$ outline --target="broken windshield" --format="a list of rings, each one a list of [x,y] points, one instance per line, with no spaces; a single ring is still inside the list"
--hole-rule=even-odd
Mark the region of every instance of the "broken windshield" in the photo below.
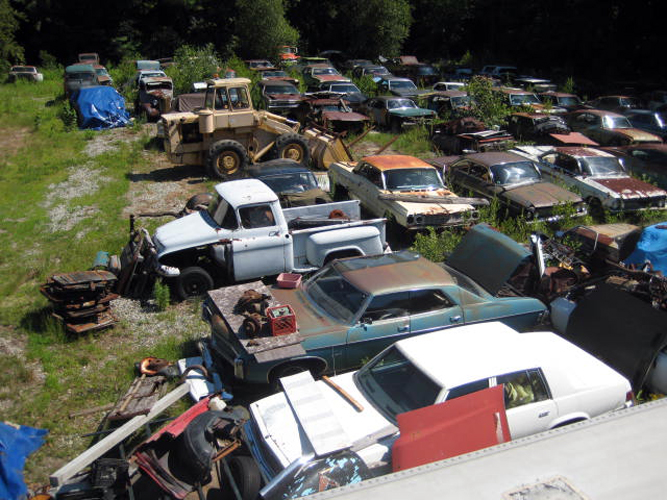
[[[387,171],[384,173],[387,189],[392,190],[434,189],[444,188],[444,185],[435,169],[425,168],[411,168],[409,169],[396,169]]]
[[[352,324],[359,310],[369,295],[360,291],[350,283],[333,267],[328,267],[308,281],[305,286],[305,291],[310,300],[310,302],[319,306],[330,316],[344,323]]]

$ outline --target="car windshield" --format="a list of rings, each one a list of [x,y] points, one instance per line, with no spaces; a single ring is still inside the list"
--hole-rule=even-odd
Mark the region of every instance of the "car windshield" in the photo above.
[[[636,99],[628,97],[623,97],[619,99],[619,103],[621,106],[628,107],[638,107],[638,102]]]
[[[172,90],[172,83],[168,81],[164,81],[166,82],[147,82],[146,85],[146,90],[148,91],[163,90]]]
[[[386,67],[382,66],[379,66],[375,67],[370,67],[367,71],[373,74],[374,75],[386,75],[390,74],[390,73]]]
[[[436,74],[436,72],[434,68],[430,66],[419,66],[417,70],[417,74],[422,75],[432,75]]]
[[[104,68],[98,68],[95,70],[97,75],[104,76],[109,76],[109,75],[108,71]]]
[[[478,297],[488,299],[492,297],[487,291],[467,276],[459,271],[444,263],[438,264],[449,274],[452,281],[462,289]],[[468,300],[477,301],[477,299],[467,296]],[[466,302],[461,299],[461,303]]]
[[[313,75],[339,75],[339,72],[333,68],[314,68],[313,71]]]
[[[558,104],[561,106],[576,106],[581,104],[581,100],[576,96],[565,96],[563,97],[559,97],[558,100]]]
[[[94,80],[96,76],[94,73],[86,72],[76,72],[74,73],[69,73],[66,75],[66,79],[70,80]]]
[[[330,86],[330,91],[340,93],[361,93],[360,89],[356,85],[352,84],[337,84]]]
[[[393,89],[405,89],[410,90],[417,89],[416,85],[410,80],[392,80],[394,81],[390,81],[390,88]]]
[[[429,168],[410,168],[408,169],[399,169],[389,170],[384,173],[387,189],[392,190],[434,189],[445,188],[436,170]]]
[[[619,129],[632,128],[631,124],[627,118],[623,116],[614,116],[605,115],[603,118],[603,124],[604,128],[613,129]]]
[[[288,76],[286,72],[281,70],[277,70],[273,71],[266,71],[262,74],[266,77],[286,77]]]
[[[535,167],[533,163],[529,161],[521,161],[517,162],[493,165],[490,169],[495,183],[503,185],[529,181],[537,181],[541,180],[539,172]]]
[[[28,67],[14,66],[16,67],[12,67],[11,70],[13,72],[28,72],[32,73],[36,72],[36,68]]]
[[[348,324],[352,324],[356,317],[359,310],[369,295],[359,290],[350,283],[333,267],[329,267],[324,269],[309,280],[305,285],[305,292],[311,302],[319,306],[331,317],[341,322]]]
[[[145,72],[141,73],[141,78],[158,77],[165,77],[166,75],[164,72],[160,71],[155,71],[153,72]]]
[[[388,100],[387,105],[388,109],[410,108],[414,108],[414,109],[418,108],[416,104],[410,99],[395,99],[393,100]]]
[[[582,168],[585,173],[592,176],[599,176],[623,174],[624,172],[622,165],[618,159],[614,157],[586,157],[581,159]]]
[[[466,106],[470,106],[471,104],[471,97],[466,95],[466,96],[451,97],[450,101],[453,108],[463,107]]]
[[[510,94],[510,103],[513,105],[517,105],[528,104],[526,105],[535,104],[542,104],[538,97],[534,94]]]
[[[283,85],[276,85],[266,86],[265,93],[270,95],[283,94],[299,94],[298,90],[294,86],[287,84]]]
[[[271,188],[275,192],[279,194],[289,194],[296,193],[318,188],[318,186],[313,174],[309,172],[297,172],[293,173],[289,173],[265,176],[258,177]]]
[[[367,400],[387,419],[396,424],[398,414],[429,406],[435,403],[442,388],[409,360],[401,352],[396,346],[393,346],[359,370],[355,375],[355,382]]]

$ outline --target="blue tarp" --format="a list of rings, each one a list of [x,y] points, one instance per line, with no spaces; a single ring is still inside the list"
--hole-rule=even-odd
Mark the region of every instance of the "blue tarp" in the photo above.
[[[14,426],[0,421],[0,499],[14,500],[26,498],[28,491],[23,479],[23,470],[26,458],[43,444],[43,436],[49,431],[25,426]]]
[[[125,109],[125,103],[123,98],[113,87],[107,86],[83,87],[72,96],[72,102],[77,111],[79,122],[79,127],[83,129],[94,129],[96,130],[126,126],[129,122],[129,114]]]
[[[624,262],[627,264],[634,264],[641,267],[646,261],[650,261],[655,271],[662,271],[663,275],[667,275],[667,222],[663,222],[645,228],[642,233],[634,251]]]

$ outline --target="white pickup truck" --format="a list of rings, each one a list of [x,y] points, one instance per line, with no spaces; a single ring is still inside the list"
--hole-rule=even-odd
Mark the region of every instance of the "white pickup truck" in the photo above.
[[[155,274],[174,280],[175,293],[182,299],[202,294],[216,285],[254,279],[286,272],[307,272],[315,270],[335,258],[379,254],[386,249],[385,219],[360,220],[360,210],[358,201],[350,201],[282,209],[276,194],[262,182],[256,179],[244,179],[220,183],[215,188],[215,195],[207,210],[198,211],[159,227],[151,238],[145,229],[130,232],[131,238],[121,257],[121,285],[137,278],[137,274]],[[131,275],[123,277],[123,269],[128,269]]]

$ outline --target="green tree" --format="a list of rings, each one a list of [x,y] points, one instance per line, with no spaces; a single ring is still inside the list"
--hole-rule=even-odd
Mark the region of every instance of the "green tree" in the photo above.
[[[344,22],[339,25],[344,35],[340,38],[346,41],[350,53],[376,58],[379,54],[388,57],[394,57],[400,55],[404,42],[408,36],[412,22],[411,9],[408,0],[368,0],[364,2],[358,2],[354,0],[348,0],[349,9],[342,9]]]
[[[19,21],[22,15],[13,9],[8,0],[0,0],[0,70],[4,76],[11,63],[22,62],[24,57],[24,52],[23,48],[17,41],[15,36],[19,28]]]
[[[174,60],[176,64],[167,68],[168,75],[173,79],[174,85],[174,90],[176,94],[189,92],[191,87],[192,83],[210,78],[219,71],[220,62],[211,43],[203,47],[194,47],[187,45],[179,47],[174,55]]]
[[[287,21],[285,15],[285,6],[283,0],[237,0],[237,17],[234,30],[237,38],[240,55],[245,58],[269,58],[273,60],[277,58],[279,45],[298,45],[299,34]]]
[[[470,81],[467,86],[468,94],[473,98],[472,116],[484,122],[487,127],[500,126],[505,124],[506,118],[511,112],[509,106],[503,103],[502,93],[493,90],[492,80],[488,78],[475,76]]]

